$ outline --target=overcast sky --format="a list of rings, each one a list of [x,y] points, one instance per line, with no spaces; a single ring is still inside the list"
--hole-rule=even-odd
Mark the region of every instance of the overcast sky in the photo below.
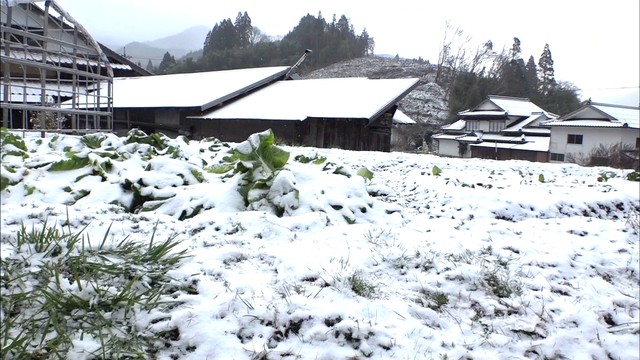
[[[376,54],[389,54],[409,58],[421,57],[435,64],[442,42],[444,25],[447,20],[472,38],[472,44],[480,44],[492,39],[495,48],[510,47],[515,36],[522,42],[522,55],[526,61],[531,54],[537,63],[546,42],[550,46],[557,80],[571,82],[581,89],[581,99],[638,106],[640,102],[640,0],[539,0],[525,1],[503,0],[438,0],[388,0],[384,1],[356,0],[239,0],[229,1],[207,0],[111,0],[107,1],[87,0],[57,0],[58,4],[90,31],[97,40],[113,45],[123,45],[129,42],[153,40],[175,34],[192,26],[203,25],[212,28],[215,23],[227,18],[234,20],[239,11],[247,11],[253,24],[269,35],[284,35],[295,27],[305,14],[317,16],[320,11],[328,22],[334,14],[347,16],[359,34],[364,27],[375,40]]]

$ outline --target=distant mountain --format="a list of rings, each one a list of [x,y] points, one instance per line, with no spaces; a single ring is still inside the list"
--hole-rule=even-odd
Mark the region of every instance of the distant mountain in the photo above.
[[[144,44],[157,48],[166,49],[181,49],[186,50],[183,55],[190,51],[194,51],[202,49],[206,35],[210,29],[203,25],[199,25],[187,29],[177,34],[151,41],[145,41]],[[176,54],[172,54],[177,58]]]
[[[169,52],[176,60],[181,58],[190,53],[202,50],[206,35],[209,30],[206,26],[196,26],[185,30],[177,34],[151,41],[139,42],[131,42],[116,50],[120,54],[125,56],[135,63],[140,63],[144,68],[150,60],[157,67],[160,63],[165,53]]]

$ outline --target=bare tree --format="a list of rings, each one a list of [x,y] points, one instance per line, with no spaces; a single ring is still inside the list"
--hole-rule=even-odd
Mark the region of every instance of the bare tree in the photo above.
[[[472,40],[471,36],[465,34],[463,30],[458,27],[454,28],[448,20],[444,25],[443,39],[439,55],[435,82],[442,86],[445,90],[447,95],[455,82],[457,75],[461,72],[469,72],[478,74],[486,72],[488,67],[491,69],[494,65],[492,61],[499,58],[493,48],[493,43],[490,39],[474,49],[469,46]]]
[[[463,30],[459,28],[453,28],[453,26],[449,20],[447,20],[444,25],[443,34],[443,38],[440,49],[437,65],[437,69],[435,82],[441,85],[443,84],[443,79],[445,76],[445,72],[450,71],[445,67],[453,62],[453,58],[452,53],[456,43],[463,34]]]
[[[270,40],[269,36],[262,31],[262,30],[255,26],[253,26],[253,30],[251,34],[251,36],[249,40],[250,41],[250,45],[253,46],[259,43],[266,42]]]

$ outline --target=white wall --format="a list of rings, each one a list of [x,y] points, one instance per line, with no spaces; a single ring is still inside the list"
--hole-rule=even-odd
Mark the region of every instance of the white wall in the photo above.
[[[606,128],[584,127],[575,127],[553,126],[551,130],[550,149],[550,153],[565,154],[565,161],[568,154],[573,154],[579,156],[585,156],[589,154],[591,150],[601,145],[613,145],[621,142],[635,148],[636,140],[640,135],[640,130],[631,128]],[[568,144],[567,141],[568,134],[583,135],[583,144]]]
[[[441,155],[446,156],[459,157],[459,143],[457,140],[441,139],[436,139],[439,143],[438,148],[438,154]],[[470,150],[467,151],[464,157],[470,157]]]

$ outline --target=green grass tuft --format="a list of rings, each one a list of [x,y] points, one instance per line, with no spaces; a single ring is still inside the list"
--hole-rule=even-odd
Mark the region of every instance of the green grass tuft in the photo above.
[[[163,241],[155,241],[155,229],[148,242],[137,242],[126,238],[117,243],[108,241],[110,228],[106,230],[104,237],[99,243],[92,242],[83,232],[67,233],[45,222],[41,228],[28,229],[23,226],[17,235],[3,244],[7,254],[0,261],[2,282],[1,295],[3,318],[0,328],[0,336],[3,358],[31,358],[66,359],[74,348],[74,341],[81,340],[92,341],[95,348],[90,358],[115,358],[144,359],[164,345],[162,337],[152,331],[141,319],[148,318],[150,323],[157,320],[151,311],[160,314],[169,307],[178,305],[170,298],[169,290],[182,288],[167,274],[188,256],[185,251],[177,251],[178,241],[171,237]]]

